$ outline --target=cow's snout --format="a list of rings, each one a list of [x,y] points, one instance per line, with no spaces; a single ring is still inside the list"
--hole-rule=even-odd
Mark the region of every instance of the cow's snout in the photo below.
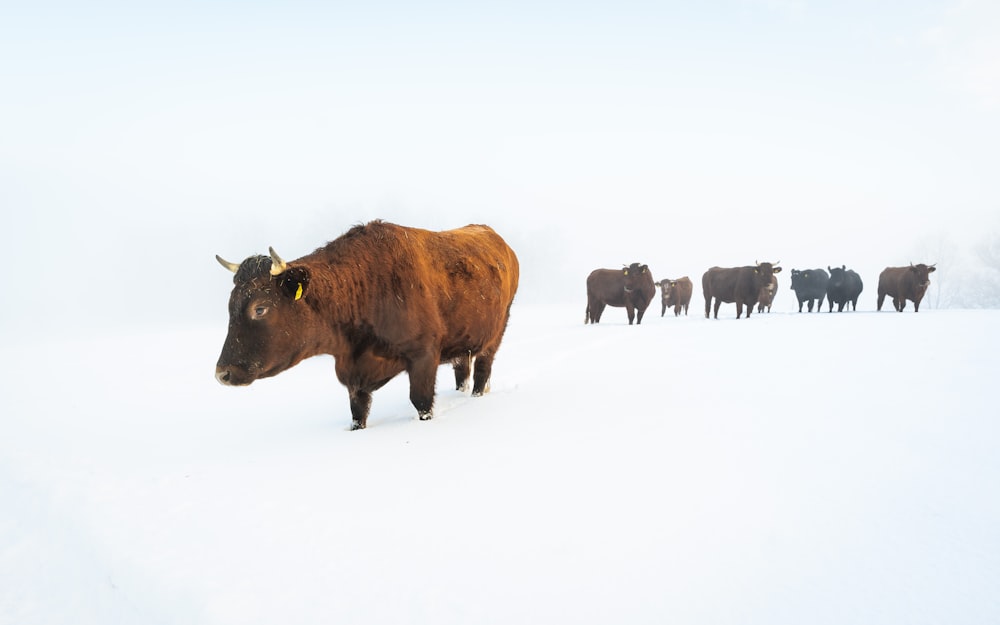
[[[253,374],[253,369],[249,369],[240,365],[228,364],[230,365],[217,365],[216,370],[216,379],[222,384],[228,386],[248,386],[258,377]]]
[[[221,367],[217,366],[216,371],[215,377],[221,384],[226,385],[231,385],[231,373],[228,369]]]

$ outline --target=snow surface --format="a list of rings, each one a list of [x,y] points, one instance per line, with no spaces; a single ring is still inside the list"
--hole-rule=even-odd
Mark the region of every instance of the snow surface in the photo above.
[[[656,301],[641,326],[627,326],[623,309],[608,309],[600,326],[584,326],[583,297],[578,306],[544,308],[516,303],[487,397],[473,398],[452,390],[450,368],[441,367],[434,421],[418,422],[402,375],[376,394],[367,431],[351,432],[347,395],[332,374],[332,359],[320,357],[247,388],[223,388],[212,376],[226,326],[119,331],[70,340],[9,335],[3,346],[0,454],[0,622],[5,624],[506,623],[717,623],[721,624],[1000,623],[1000,429],[996,399],[1000,311],[954,311],[823,313],[772,312],[737,321],[733,305],[723,306],[719,321],[704,320],[697,300],[688,317],[660,317]]]

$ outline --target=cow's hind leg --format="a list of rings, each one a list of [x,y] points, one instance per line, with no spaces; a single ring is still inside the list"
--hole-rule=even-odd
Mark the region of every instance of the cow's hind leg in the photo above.
[[[472,367],[473,356],[471,351],[466,355],[460,356],[452,361],[455,376],[456,386],[456,390],[463,392],[467,391]]]
[[[600,302],[591,304],[591,323],[599,323],[604,310],[606,305],[603,303]]]
[[[372,400],[372,396],[370,392],[358,389],[349,389],[350,405],[352,416],[352,430],[364,429],[370,410]]]
[[[492,369],[492,365],[495,353],[491,350],[486,352],[478,354],[475,359],[473,378],[473,384],[472,397],[479,397],[489,392],[489,385]]]
[[[428,420],[432,418],[432,414],[434,398],[434,392],[437,370],[440,360],[429,354],[425,353],[411,360],[407,370],[410,382],[410,400],[416,409],[421,420]]]

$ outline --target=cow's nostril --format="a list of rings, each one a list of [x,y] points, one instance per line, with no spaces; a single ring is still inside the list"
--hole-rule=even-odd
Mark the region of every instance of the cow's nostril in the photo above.
[[[216,375],[217,380],[221,383],[228,385],[230,380],[230,372],[227,370],[221,368],[217,368]]]

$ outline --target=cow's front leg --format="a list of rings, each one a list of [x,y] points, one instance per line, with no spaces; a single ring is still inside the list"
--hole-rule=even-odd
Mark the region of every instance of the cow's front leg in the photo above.
[[[350,405],[352,416],[352,430],[357,430],[365,428],[372,401],[372,397],[371,393],[360,389],[349,389]]]

